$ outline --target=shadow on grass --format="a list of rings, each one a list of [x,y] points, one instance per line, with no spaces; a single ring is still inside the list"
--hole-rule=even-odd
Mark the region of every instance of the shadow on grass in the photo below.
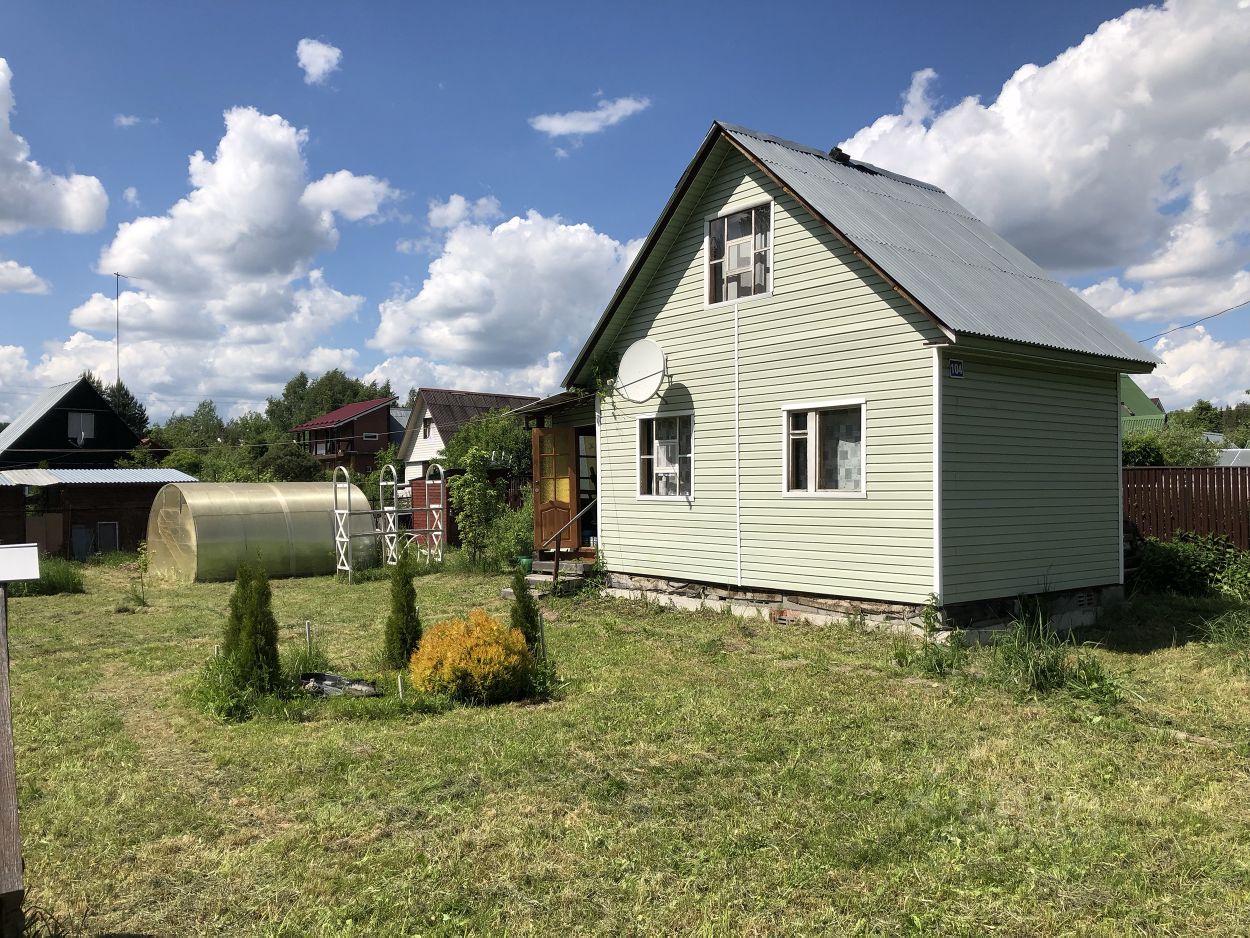
[[[1245,604],[1229,597],[1214,593],[1201,596],[1188,596],[1171,593],[1134,593],[1121,605],[1107,611],[1085,637],[1112,651],[1144,654],[1166,648],[1182,646],[1205,638],[1204,623],[1229,611],[1245,608]]]

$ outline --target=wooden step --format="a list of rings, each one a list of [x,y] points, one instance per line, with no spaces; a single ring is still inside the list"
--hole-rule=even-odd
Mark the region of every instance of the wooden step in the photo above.
[[[548,593],[552,591],[553,579],[552,574],[539,573],[532,573],[526,577],[526,581],[532,590]],[[577,591],[584,581],[583,577],[574,575],[566,576],[562,574],[556,586],[556,592],[560,594]]]
[[[570,575],[580,576],[584,574],[586,565],[581,560],[562,560],[560,564],[561,576]],[[554,571],[555,563],[551,560],[534,560],[532,566],[532,572],[549,574]]]

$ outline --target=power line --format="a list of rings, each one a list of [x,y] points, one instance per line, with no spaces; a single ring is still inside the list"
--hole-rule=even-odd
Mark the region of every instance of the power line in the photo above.
[[[1250,297],[1230,307],[1201,318],[1189,323],[1177,326],[1155,335],[1139,340],[1141,343],[1149,342],[1178,331],[1192,327],[1238,309],[1249,304],[1250,304]]]

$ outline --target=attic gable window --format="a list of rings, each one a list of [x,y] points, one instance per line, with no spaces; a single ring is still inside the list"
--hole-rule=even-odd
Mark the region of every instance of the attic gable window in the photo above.
[[[94,439],[95,414],[91,412],[76,412],[70,411],[68,415],[68,435],[69,439],[76,442],[82,440]]]
[[[717,217],[707,223],[708,286],[707,301],[709,305],[737,301],[744,298],[769,293],[771,289],[772,243],[772,202]]]

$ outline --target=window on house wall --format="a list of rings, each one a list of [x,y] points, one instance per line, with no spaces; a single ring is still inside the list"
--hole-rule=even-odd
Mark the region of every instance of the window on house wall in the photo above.
[[[88,412],[72,412],[68,413],[68,435],[70,439],[76,441],[81,440],[94,439],[94,432],[95,414]]]
[[[785,413],[785,492],[793,494],[859,495],[864,493],[864,429],[865,407],[862,401],[837,404],[787,407]]]
[[[689,414],[660,416],[640,419],[638,425],[639,478],[638,495],[646,497],[693,497],[693,416]]]
[[[708,223],[707,244],[708,268],[708,304],[715,304],[767,293],[771,290],[772,242],[771,232],[772,202],[718,217]]]
[[[432,418],[427,416],[422,419],[422,438],[427,440],[430,436],[430,434],[433,423]]]
[[[379,439],[379,434],[375,432],[364,432],[362,435],[363,440],[370,441],[375,441]]]

